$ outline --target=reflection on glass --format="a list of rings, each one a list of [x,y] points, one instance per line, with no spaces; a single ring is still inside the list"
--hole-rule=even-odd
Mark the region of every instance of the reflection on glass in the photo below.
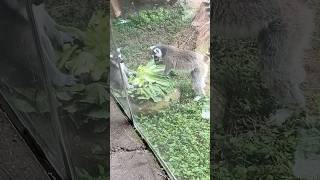
[[[109,150],[107,146],[108,134],[107,122],[108,114],[108,86],[107,82],[108,68],[107,64],[109,44],[108,17],[104,10],[105,4],[92,3],[87,7],[86,16],[79,16],[84,19],[69,19],[73,16],[71,10],[79,7],[75,5],[71,8],[59,9],[59,13],[69,14],[66,19],[59,19],[59,25],[53,17],[57,14],[57,8],[60,2],[48,2],[46,6],[25,4],[21,1],[17,2],[20,7],[27,7],[21,10],[9,1],[1,4],[1,22],[7,22],[1,24],[1,29],[6,28],[10,30],[1,33],[1,45],[4,59],[0,61],[1,73],[0,91],[10,106],[18,116],[19,120],[26,127],[40,147],[49,161],[63,179],[84,179],[103,178],[108,176],[107,158]],[[53,16],[49,15],[48,10]],[[68,26],[61,25],[66,23]]]
[[[215,91],[213,95],[213,103],[218,104],[213,108],[213,112],[216,116],[212,132],[214,136],[212,151],[213,167],[212,171],[213,179],[302,179],[311,180],[320,178],[320,128],[319,119],[320,111],[319,74],[320,70],[319,53],[319,21],[316,15],[320,12],[320,1],[310,1],[303,3],[297,0],[269,1],[233,1],[230,7],[230,1],[222,0],[214,0],[213,5],[213,26],[217,32],[212,40],[212,58],[214,65],[213,79],[215,83]],[[267,20],[262,24],[261,14],[281,20],[276,22]],[[254,27],[251,32],[242,27]],[[282,13],[273,13],[273,10]],[[245,11],[246,16],[242,16]],[[283,31],[279,29],[288,29]]]

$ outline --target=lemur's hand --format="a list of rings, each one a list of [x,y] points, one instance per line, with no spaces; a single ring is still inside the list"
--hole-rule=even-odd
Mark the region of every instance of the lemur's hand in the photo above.
[[[137,73],[134,71],[130,70],[129,72],[128,70],[128,75],[129,77],[134,76],[135,77]]]

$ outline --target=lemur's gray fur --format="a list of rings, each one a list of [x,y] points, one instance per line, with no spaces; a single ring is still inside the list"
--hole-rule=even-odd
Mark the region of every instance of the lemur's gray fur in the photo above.
[[[197,96],[202,96],[206,94],[204,90],[205,86],[205,81],[208,73],[210,61],[209,63],[209,57],[192,51],[184,50],[172,46],[161,44],[157,45],[149,47],[152,51],[152,56],[157,60],[164,62],[165,66],[164,74],[168,76],[172,69],[173,70],[184,71],[188,73],[191,73],[192,79],[193,88]]]
[[[129,77],[133,74],[125,65],[123,61],[123,60],[120,48],[118,48],[118,49],[110,54],[110,76],[109,74],[110,80],[110,84],[111,88],[117,89],[119,90],[123,90],[133,87],[129,84],[128,80],[128,76]],[[122,73],[122,78],[121,76]],[[121,65],[121,69],[120,67]]]
[[[7,67],[30,71],[31,72],[41,78],[42,75],[41,64],[34,39],[33,34],[32,23],[29,19],[26,9],[26,0],[4,0],[0,2],[0,46],[2,59],[0,62],[3,69]],[[75,78],[71,75],[64,74],[56,67],[55,62],[57,59],[55,52],[54,47],[61,47],[63,44],[66,36],[55,28],[55,22],[46,11],[43,2],[34,0],[31,2],[37,2],[33,5],[32,5],[39,34],[40,40],[46,61],[46,70],[50,80],[52,81],[54,85],[60,86],[67,85],[71,85],[75,83]]]
[[[302,91],[299,86],[304,79],[305,74],[302,61],[305,48],[307,48],[313,28],[313,16],[312,12],[307,6],[306,0],[213,0],[211,6],[212,14],[213,34],[228,38],[234,38],[257,37],[260,58],[262,66],[262,74],[266,84],[269,88],[272,94],[285,109],[298,108],[305,109],[305,99]]]

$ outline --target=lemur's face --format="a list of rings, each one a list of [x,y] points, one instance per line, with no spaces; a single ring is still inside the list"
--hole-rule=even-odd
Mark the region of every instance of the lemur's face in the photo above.
[[[157,46],[152,46],[149,48],[153,51],[151,53],[153,58],[156,63],[159,62],[163,61],[162,60],[162,56],[163,58],[164,54],[162,50],[163,49]]]
[[[163,55],[161,49],[157,47],[153,48],[153,56],[157,58],[162,58]]]
[[[111,60],[114,61],[121,63],[123,63],[123,60],[122,55],[120,49],[121,48],[117,48],[117,50],[111,54],[110,55]]]

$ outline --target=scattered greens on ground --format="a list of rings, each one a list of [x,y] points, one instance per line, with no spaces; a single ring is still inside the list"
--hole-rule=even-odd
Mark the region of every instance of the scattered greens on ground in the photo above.
[[[203,105],[207,104],[206,100],[196,102],[191,99],[193,93],[189,82],[183,81],[178,84],[179,87],[186,87],[185,92],[187,94],[180,99],[180,103],[171,104],[169,108],[152,115],[142,116],[137,119],[137,126],[141,127],[144,133],[153,146],[169,167],[173,174],[180,179],[209,179],[210,143],[210,121],[202,117],[202,109]]]
[[[184,23],[183,21],[183,17],[182,15],[186,12],[184,12],[182,7],[178,6],[177,8],[163,8],[163,7],[151,9],[152,10],[142,10],[138,12],[138,14],[130,16],[127,19],[127,23],[123,24],[122,23],[118,21],[114,21],[114,25],[120,27],[126,26],[129,27],[142,29],[149,30],[155,30],[158,28],[165,28],[165,26],[171,26],[169,30],[178,30],[179,26],[180,26]]]

